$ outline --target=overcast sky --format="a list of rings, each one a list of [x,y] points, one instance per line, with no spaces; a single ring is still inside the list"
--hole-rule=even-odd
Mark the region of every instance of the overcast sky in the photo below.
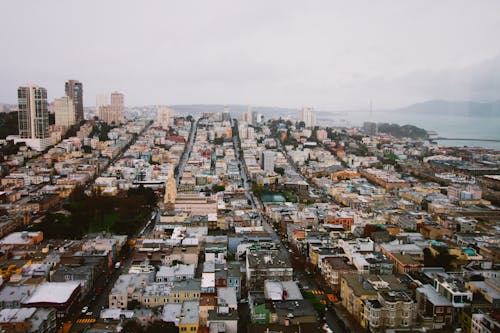
[[[96,94],[116,90],[125,93],[126,105],[221,103],[232,103],[292,107],[307,105],[320,109],[340,109],[367,108],[372,99],[375,108],[395,107],[435,98],[486,101],[500,99],[500,1],[441,1],[431,0],[399,1],[332,1],[219,1],[215,0],[143,1],[86,0],[82,1],[0,1],[0,102],[16,103],[16,87],[30,82],[47,88],[50,100],[64,95],[64,82],[71,77],[84,83],[84,105],[94,106]]]

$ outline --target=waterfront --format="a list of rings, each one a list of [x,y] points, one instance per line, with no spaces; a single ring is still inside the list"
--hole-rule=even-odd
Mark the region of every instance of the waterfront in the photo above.
[[[453,138],[462,138],[481,139],[500,140],[500,117],[485,117],[461,116],[446,114],[419,114],[390,111],[361,111],[357,112],[348,112],[340,114],[333,114],[324,121],[340,126],[361,126],[364,121],[394,123],[401,125],[410,124],[423,128],[427,130],[436,132],[438,137]],[[500,142],[479,141],[471,140],[442,140],[437,143],[446,146],[462,146],[491,148],[500,150]]]

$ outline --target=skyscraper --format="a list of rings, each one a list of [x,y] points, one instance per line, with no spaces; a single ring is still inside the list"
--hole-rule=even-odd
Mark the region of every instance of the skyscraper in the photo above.
[[[222,120],[225,121],[230,121],[231,119],[229,107],[230,106],[226,105],[224,106],[224,110],[222,114]]]
[[[316,126],[316,117],[313,108],[309,107],[303,107],[301,111],[300,112],[300,120],[304,122],[306,128],[307,127],[312,127]]]
[[[119,123],[123,122],[124,118],[124,95],[121,93],[117,92],[113,92],[112,94],[111,92],[111,107],[113,111],[114,117],[116,117],[115,123]]]
[[[83,87],[82,83],[76,80],[68,80],[65,84],[65,92],[68,97],[73,101],[75,113],[75,122],[79,123],[84,120],[83,101]]]
[[[50,145],[49,126],[49,117],[47,99],[47,92],[45,88],[31,85],[18,88],[18,111],[19,133],[20,141],[26,142],[26,145],[36,150],[42,151]]]
[[[364,133],[368,135],[373,136],[377,134],[377,124],[374,122],[364,122],[363,127],[362,129]]]
[[[65,126],[68,128],[76,123],[76,118],[75,105],[72,99],[68,96],[64,96],[64,97],[54,100],[55,120],[55,125]]]
[[[255,124],[254,123],[254,119],[253,108],[252,106],[248,106],[248,108],[246,116],[247,119],[245,120],[251,125]]]

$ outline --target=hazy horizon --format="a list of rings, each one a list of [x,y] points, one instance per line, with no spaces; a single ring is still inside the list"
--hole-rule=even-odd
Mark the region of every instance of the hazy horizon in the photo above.
[[[375,110],[396,108],[430,100],[472,101],[487,102],[500,100],[500,44],[496,33],[500,30],[500,1],[488,1],[359,1],[346,3],[338,1],[322,1],[311,3],[288,1],[237,3],[226,1],[201,2],[189,1],[176,2],[152,1],[146,4],[130,1],[106,1],[64,2],[51,1],[4,2],[0,4],[0,11],[5,14],[0,22],[0,40],[4,48],[0,58],[0,102],[16,104],[16,88],[29,82],[47,88],[50,101],[64,95],[64,82],[69,79],[79,79],[84,85],[84,106],[94,106],[96,94],[116,90],[124,93],[126,106],[157,105],[218,104],[257,105],[296,108],[307,105],[319,110],[367,110],[372,100]]]

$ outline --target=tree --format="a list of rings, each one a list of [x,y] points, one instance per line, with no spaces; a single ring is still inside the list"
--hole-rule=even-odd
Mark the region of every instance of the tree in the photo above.
[[[178,327],[176,327],[174,323],[170,322],[165,322],[160,320],[156,320],[146,328],[145,333],[178,333],[179,331]]]
[[[84,153],[89,154],[93,151],[92,150],[91,146],[85,145],[83,146],[82,147],[82,148],[84,152]]]
[[[217,192],[221,192],[225,191],[225,186],[223,185],[214,184],[212,187],[212,192],[217,193]]]
[[[122,332],[125,333],[144,333],[143,329],[139,323],[134,319],[130,319],[132,320],[128,320],[123,326]]]
[[[129,310],[133,310],[136,309],[141,308],[141,303],[137,300],[134,299],[134,300],[129,301],[127,305],[127,309]]]
[[[276,167],[274,168],[274,172],[275,172],[280,175],[283,176],[285,172],[285,169],[282,167]]]
[[[456,256],[450,254],[448,248],[444,247],[434,247],[438,252],[435,256],[430,249],[426,247],[423,251],[424,255],[424,266],[429,267],[443,267],[447,272],[453,268],[452,262],[456,259]]]
[[[79,185],[80,186],[76,186],[69,197],[71,201],[82,201],[87,199],[87,195],[85,194],[85,190],[83,186]]]

